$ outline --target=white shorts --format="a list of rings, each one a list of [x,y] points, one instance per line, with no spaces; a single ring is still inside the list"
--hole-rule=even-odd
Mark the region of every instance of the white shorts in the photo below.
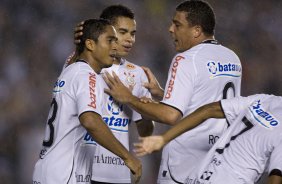
[[[177,184],[180,182],[175,181],[171,176],[168,165],[169,156],[169,152],[168,145],[163,148],[161,162],[159,170],[157,184]]]
[[[193,183],[202,184],[230,184],[247,184],[244,180],[240,179],[233,173],[231,168],[223,162],[222,161],[217,159],[217,161],[210,163],[203,172],[199,173],[197,177],[193,176],[188,176],[185,182],[185,184],[195,184]]]

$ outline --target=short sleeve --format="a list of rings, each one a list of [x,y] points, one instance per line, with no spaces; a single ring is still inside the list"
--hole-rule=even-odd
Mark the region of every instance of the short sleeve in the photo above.
[[[262,95],[250,95],[252,96],[244,97],[236,97],[234,98],[221,100],[221,105],[224,112],[225,116],[228,121],[229,122],[233,122],[238,116],[241,112],[245,110],[252,104],[257,100],[258,100],[265,97]]]
[[[180,110],[184,115],[189,103],[193,94],[194,85],[196,76],[195,68],[193,62],[189,60],[180,54],[179,54],[174,57],[174,58],[171,64],[170,69],[168,75],[168,79],[166,85],[163,99],[161,102],[168,105]]]
[[[75,99],[77,103],[78,114],[80,115],[84,112],[88,111],[92,111],[97,113],[101,115],[102,109],[101,111],[102,103],[101,99],[102,100],[101,96],[103,92],[100,76],[93,72],[89,72],[85,71],[86,72],[81,72],[75,77],[74,82]]]

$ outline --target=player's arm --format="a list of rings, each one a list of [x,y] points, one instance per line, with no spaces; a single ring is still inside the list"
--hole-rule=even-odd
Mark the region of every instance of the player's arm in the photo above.
[[[151,94],[154,99],[154,100],[161,101],[163,98],[164,94],[164,90],[160,85],[156,78],[150,69],[146,67],[142,66],[142,68],[144,71],[148,79],[148,82],[144,83],[143,86],[149,90]]]
[[[127,149],[117,140],[107,126],[103,121],[100,115],[94,112],[85,112],[80,115],[79,119],[82,125],[88,132],[99,144],[115,154],[124,160],[125,163],[129,168],[132,172],[136,178],[137,182],[140,178],[142,173],[142,166],[140,160],[139,160],[129,153]]]
[[[143,117],[143,119],[136,121],[136,124],[139,136],[143,137],[152,135],[154,128],[154,122],[150,120],[144,119]]]
[[[180,111],[172,107],[158,102],[146,103],[141,102],[139,98],[133,95],[132,94],[130,90],[125,86],[123,84],[115,73],[113,71],[113,76],[107,73],[105,73],[104,80],[107,84],[109,87],[109,89],[105,89],[105,92],[110,95],[117,101],[121,103],[125,104],[129,106],[136,111],[147,118],[157,122],[172,125],[176,124],[177,121],[181,119],[182,115]]]
[[[282,184],[282,177],[280,176],[274,175],[272,175],[268,177],[268,183],[266,184]]]
[[[136,154],[137,152],[137,156],[141,156],[152,153],[153,151],[157,151],[159,150],[166,144],[170,141],[183,133],[192,129],[200,124],[206,120],[210,118],[224,118],[225,116],[220,104],[220,102],[215,102],[203,106],[199,108],[195,111],[180,121],[166,132],[162,135],[158,136],[152,136],[141,138],[140,137],[141,142],[139,143],[134,143],[135,149]]]

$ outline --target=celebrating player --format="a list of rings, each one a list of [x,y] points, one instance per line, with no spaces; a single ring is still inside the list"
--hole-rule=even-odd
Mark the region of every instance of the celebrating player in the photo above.
[[[185,118],[161,136],[152,136],[141,138],[141,143],[135,144],[137,154],[140,156],[159,150],[170,141],[183,133],[196,127],[209,118],[226,118],[231,125],[225,133],[221,137],[208,153],[194,173],[189,173],[185,183],[190,184],[195,183],[208,184],[224,184],[228,183],[233,184],[254,183],[258,180],[265,169],[269,172],[268,184],[282,184],[282,159],[281,155],[282,147],[282,126],[279,124],[282,123],[282,97],[261,94],[247,97],[239,97],[227,100],[223,100],[206,105],[200,108]],[[265,167],[269,161],[269,167]]]
[[[235,53],[229,49],[221,45],[214,39],[215,20],[215,16],[213,11],[209,4],[203,1],[192,1],[185,1],[178,5],[169,30],[175,45],[176,52],[180,52],[173,59],[169,71],[163,99],[160,103],[142,103],[139,98],[135,97],[128,89],[124,87],[115,74],[111,75],[107,75],[106,82],[110,88],[105,91],[120,102],[128,105],[141,114],[151,119],[165,124],[174,125],[184,116],[186,116],[202,105],[224,99],[240,95],[242,67],[239,59]],[[198,127],[190,131],[183,134],[172,141],[164,148],[162,158],[158,179],[158,183],[164,184],[183,183],[189,173],[193,171],[201,160],[227,127],[228,123],[224,120],[209,119]]]
[[[99,74],[103,68],[111,67],[114,62],[117,50],[117,42],[116,32],[109,22],[103,19],[91,19],[84,22],[83,34],[81,42],[77,47],[78,55],[78,60],[64,69],[55,84],[53,91],[53,98],[49,115],[43,147],[40,153],[40,158],[35,166],[33,177],[33,183],[47,184],[70,183],[90,183],[90,178],[82,178],[91,172],[91,168],[94,157],[95,148],[88,139],[83,138],[86,129],[93,138],[101,145],[118,155],[130,169],[135,176],[137,182],[140,178],[142,170],[140,161],[129,153],[125,147],[115,138],[101,117],[102,113],[104,89],[105,85],[103,80]]]
[[[113,5],[104,9],[99,18],[107,19],[115,28],[117,32],[117,36],[118,40],[117,45],[117,58],[114,62],[113,66],[109,68],[103,69],[101,73],[114,71],[119,77],[125,85],[132,88],[132,93],[136,96],[141,97],[145,96],[150,98],[150,94],[148,90],[142,86],[143,83],[148,82],[146,75],[141,67],[129,62],[123,58],[128,55],[135,42],[136,27],[136,23],[134,19],[134,13],[128,8],[122,5]],[[103,119],[112,131],[116,138],[129,150],[129,141],[128,128],[132,120],[135,121],[140,136],[147,136],[152,134],[154,126],[153,127],[153,122],[145,119],[139,114],[122,104],[116,102],[111,96],[105,95],[105,103],[103,106],[102,113]],[[93,163],[92,184],[101,183],[131,183],[130,171],[120,160],[120,158],[100,145],[97,145]],[[81,35],[80,30],[81,32],[80,24],[76,29],[75,39],[79,44],[79,39]]]

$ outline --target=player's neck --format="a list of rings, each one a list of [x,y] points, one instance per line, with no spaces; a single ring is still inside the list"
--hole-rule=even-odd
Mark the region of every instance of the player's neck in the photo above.
[[[121,57],[117,57],[115,61],[114,60],[113,64],[120,65],[122,61],[122,58]]]
[[[92,59],[90,58],[92,57],[87,57],[87,55],[83,54],[81,54],[78,58],[78,60],[82,60],[86,62],[95,72],[95,73],[99,74],[101,72],[102,68],[97,61],[96,61]]]

